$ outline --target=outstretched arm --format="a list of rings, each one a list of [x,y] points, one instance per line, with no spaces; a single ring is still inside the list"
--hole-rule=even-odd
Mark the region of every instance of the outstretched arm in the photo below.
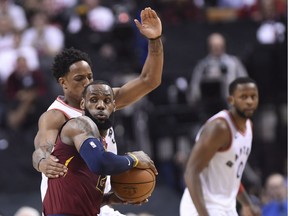
[[[50,154],[54,146],[56,139],[59,130],[66,120],[64,115],[60,112],[55,110],[51,110],[42,114],[38,122],[38,131],[36,136],[34,140],[35,151],[33,153],[32,157],[33,165],[36,170],[45,174],[49,178],[55,178],[60,176],[58,175],[64,175],[67,169],[64,165],[58,163],[58,159]]]
[[[135,23],[141,34],[149,40],[148,45],[148,55],[147,57],[141,73],[138,78],[130,81],[124,85],[120,88],[113,88],[115,96],[115,101],[117,110],[121,109],[137,101],[159,86],[161,82],[163,67],[163,48],[161,40],[162,28],[161,20],[160,20],[155,11],[150,8],[146,8],[140,12],[141,22],[135,19]]]

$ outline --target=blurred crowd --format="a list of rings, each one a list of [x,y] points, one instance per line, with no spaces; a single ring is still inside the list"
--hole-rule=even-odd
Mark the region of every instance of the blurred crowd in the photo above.
[[[225,102],[227,86],[235,77],[249,75],[257,81],[260,91],[260,109],[255,118],[255,139],[251,159],[244,175],[244,182],[257,202],[266,205],[270,210],[277,207],[274,200],[287,200],[287,193],[283,194],[287,189],[287,64],[287,0],[151,0],[145,1],[119,0],[0,0],[0,145],[1,175],[0,191],[34,190],[39,188],[40,176],[32,167],[31,156],[34,148],[33,141],[37,128],[38,119],[57,95],[62,93],[52,76],[50,71],[54,56],[65,47],[73,47],[88,53],[92,60],[95,79],[107,80],[115,86],[121,85],[139,73],[147,52],[147,41],[135,31],[133,19],[139,17],[139,11],[148,5],[157,11],[162,21],[164,49],[168,60],[164,62],[163,83],[155,92],[134,105],[119,112],[115,117],[115,129],[120,152],[131,151],[140,148],[149,153],[155,160],[163,177],[159,179],[181,193],[183,189],[183,170],[198,127],[212,114],[223,108],[228,108]],[[228,46],[246,36],[249,29],[236,36],[221,33],[221,29],[210,27],[216,24],[221,27],[229,23],[241,24],[246,22],[253,23],[255,37],[250,40],[253,48],[242,47],[248,54],[244,58],[236,57],[243,52],[238,49],[229,54]],[[199,41],[181,41],[181,34],[169,40],[168,32],[180,25],[186,28],[193,24],[207,26],[216,31],[206,32],[206,38],[197,37]],[[173,51],[169,46],[176,50],[179,43],[204,43],[206,47],[201,51],[190,50],[194,61],[182,64],[182,60],[191,53],[180,53],[184,56],[171,56]],[[173,68],[171,58],[179,65],[188,65],[180,75],[178,71],[170,72]],[[276,190],[281,191],[276,199],[273,194]],[[11,174],[14,179],[2,177]],[[16,183],[21,178],[21,186]]]

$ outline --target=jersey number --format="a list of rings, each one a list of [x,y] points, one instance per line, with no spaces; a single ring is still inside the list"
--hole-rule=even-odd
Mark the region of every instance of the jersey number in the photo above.
[[[99,176],[98,181],[96,187],[103,195],[104,193],[104,191],[106,183],[107,176]]]
[[[243,161],[241,161],[238,167],[237,174],[237,178],[241,178],[242,175],[244,170],[244,165]]]

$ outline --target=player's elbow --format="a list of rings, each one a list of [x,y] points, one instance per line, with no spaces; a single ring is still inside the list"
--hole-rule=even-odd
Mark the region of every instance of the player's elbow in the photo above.
[[[184,180],[186,184],[187,185],[192,184],[190,183],[194,180],[192,179],[197,176],[198,174],[199,176],[199,172],[196,171],[195,167],[191,167],[187,166],[186,170],[185,168],[184,176]]]
[[[146,84],[146,88],[149,89],[149,93],[150,92],[154,90],[161,85],[161,80],[151,79],[152,80],[148,80],[144,83]]]
[[[146,89],[149,89],[151,91],[155,89],[161,85],[162,79],[161,81],[161,76],[159,77],[157,77],[150,75],[145,74],[147,75],[142,75],[140,78],[145,85],[146,85]]]
[[[147,83],[149,84],[147,85],[150,85],[150,88],[154,90],[155,89],[161,85],[162,80],[160,79],[153,79]]]

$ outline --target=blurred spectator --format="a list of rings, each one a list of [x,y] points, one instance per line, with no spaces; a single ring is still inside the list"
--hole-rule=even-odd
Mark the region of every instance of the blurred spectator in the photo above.
[[[43,98],[46,92],[46,89],[44,84],[43,77],[41,71],[33,71],[29,70],[27,63],[26,58],[22,56],[18,56],[16,63],[15,70],[9,77],[6,84],[5,93],[5,97],[8,105],[7,112],[7,125],[9,129],[15,130],[28,128],[33,125],[37,124],[39,116],[44,112],[46,108]]]
[[[275,174],[271,174],[267,179],[266,181],[264,194],[262,198],[263,205],[262,208],[262,216],[287,216],[288,207],[287,190],[287,184],[285,179],[283,175],[276,173]]]
[[[74,47],[78,49],[82,50],[88,53],[91,58],[93,65],[98,72],[104,71],[108,68],[113,66],[116,59],[116,51],[112,40],[113,32],[115,24],[115,17],[112,10],[109,7],[103,6],[101,0],[82,0],[79,5],[75,8],[75,14],[71,16],[68,26],[66,38],[66,47]]]
[[[2,52],[6,50],[6,49],[10,49],[14,47],[14,38],[13,23],[10,16],[6,14],[2,14],[4,15],[0,15],[0,52]]]
[[[34,70],[39,68],[39,59],[38,54],[35,48],[31,46],[20,46],[22,37],[22,35],[19,31],[10,36],[13,43],[13,44],[5,49],[0,51],[0,82],[5,83],[7,79],[13,71],[15,67],[16,61],[19,55],[24,56],[25,56],[29,70]],[[1,24],[1,19],[0,22]]]
[[[58,53],[64,48],[64,34],[62,30],[57,26],[52,25],[49,21],[47,13],[43,10],[36,11],[31,18],[31,27],[25,30],[22,37],[21,46],[32,46],[36,50],[39,57],[41,71],[44,73],[46,82],[49,87],[51,91],[52,97],[55,97],[52,95],[56,95],[60,92],[58,85],[56,86],[50,71],[51,65],[53,61],[53,57]]]
[[[113,27],[115,20],[112,10],[110,8],[106,7],[101,4],[101,0],[82,0],[82,4],[81,4],[76,7],[76,11],[79,15],[75,14],[70,21],[68,28],[68,29],[71,33],[75,33],[80,31],[84,23],[82,22],[81,18],[84,18],[80,16],[85,16],[85,20],[88,22],[87,23],[91,30],[95,31],[104,32],[111,31]]]
[[[190,104],[200,106],[205,110],[206,114],[209,115],[213,114],[227,106],[225,101],[228,94],[228,86],[235,78],[243,76],[247,76],[247,71],[243,65],[237,57],[226,53],[226,44],[225,39],[222,34],[216,33],[212,33],[208,38],[208,45],[209,51],[208,55],[197,64],[193,71],[190,83],[190,88],[187,99]],[[200,101],[200,105],[196,103]]]
[[[61,28],[64,30],[67,26],[74,7],[77,3],[79,1],[75,0],[42,0],[42,8],[44,9],[48,16],[51,23],[57,24]]]
[[[31,21],[31,27],[24,31],[21,45],[23,46],[28,45],[33,46],[37,50],[42,59],[42,57],[54,57],[54,55],[61,51],[61,50],[64,46],[64,36],[62,31],[57,27],[50,24],[48,18],[47,14],[43,11],[38,11],[32,16]]]
[[[230,1],[232,0],[218,0],[217,6],[219,7],[223,7],[230,8],[239,9],[245,7],[249,7],[253,5],[254,5],[257,0],[236,0]]]
[[[49,101],[46,96],[46,86],[43,82],[43,75],[41,71],[29,69],[25,56],[18,55],[14,70],[9,77],[5,84],[4,95],[5,106],[4,109],[5,122],[1,128],[0,139],[1,148],[5,151],[0,151],[2,160],[5,161],[9,158],[13,158],[13,160],[8,167],[1,167],[1,191],[11,191],[19,193],[20,191],[38,190],[39,176],[35,171],[31,165],[31,155],[34,149],[33,142],[37,129],[38,124],[37,123],[40,116],[47,109]],[[10,173],[5,175],[4,173]]]
[[[23,8],[21,6],[14,3],[13,0],[0,0],[0,15],[8,14],[10,17],[13,23],[13,27],[15,30],[22,31],[26,28],[28,24],[25,12]]]
[[[158,3],[159,10],[160,12],[164,22],[175,25],[183,23],[188,23],[192,21],[199,20],[203,20],[205,16],[204,11],[199,9],[203,6],[205,6],[201,2],[197,1],[187,0],[176,0],[178,1],[170,0],[159,0]]]
[[[275,0],[259,0],[260,14],[260,21],[261,23],[257,31],[257,39],[260,44],[269,44],[282,43],[286,40],[285,39],[286,26],[281,19],[281,14],[277,13],[276,2]]]
[[[255,130],[254,142],[256,143],[254,151],[255,154],[253,163],[257,166],[261,168],[263,180],[269,175],[274,172],[282,172],[284,162],[287,157],[287,151],[283,151],[287,146],[287,121],[283,121],[287,115],[287,29],[286,31],[287,20],[286,9],[287,1],[279,0],[258,0],[257,9],[253,15],[253,19],[255,24],[255,44],[252,48],[250,53],[247,57],[246,65],[250,75],[255,80],[257,80],[260,93],[260,104],[259,109],[255,117],[254,132]],[[283,113],[282,109],[286,109],[286,113]]]
[[[40,216],[40,213],[34,208],[28,206],[24,206],[20,208],[15,212],[14,216]]]

